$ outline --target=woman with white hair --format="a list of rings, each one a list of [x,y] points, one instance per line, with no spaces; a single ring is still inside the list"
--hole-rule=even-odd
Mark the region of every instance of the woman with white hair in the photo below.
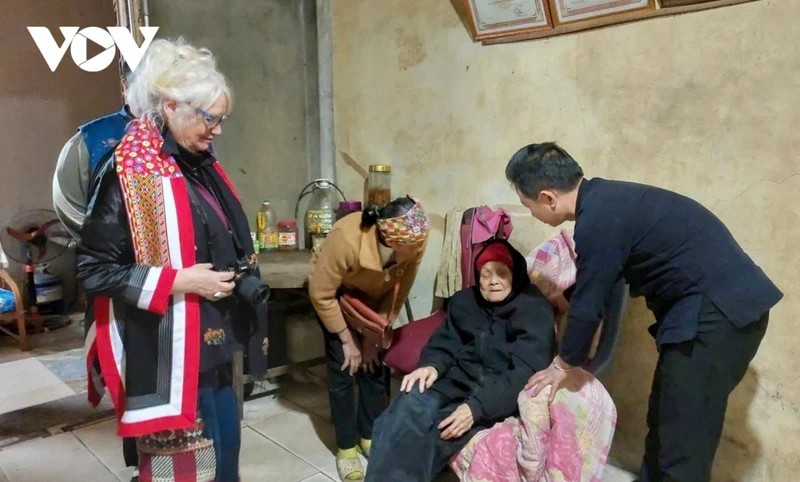
[[[87,337],[90,399],[97,404],[106,385],[119,417],[119,435],[138,438],[140,480],[237,481],[241,431],[232,383],[232,352],[244,340],[264,303],[241,297],[231,267],[238,266],[258,276],[246,216],[232,186],[210,149],[232,107],[231,90],[209,50],[196,48],[179,39],[154,41],[131,77],[126,99],[135,118],[105,166],[80,234],[78,275],[87,293],[94,298]]]

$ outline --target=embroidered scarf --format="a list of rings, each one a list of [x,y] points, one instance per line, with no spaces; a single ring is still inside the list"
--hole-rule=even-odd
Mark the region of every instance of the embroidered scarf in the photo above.
[[[423,207],[420,202],[413,197],[409,196],[415,203],[405,214],[392,218],[377,220],[377,226],[385,241],[402,245],[407,245],[421,243],[427,239],[430,228],[430,224]]]
[[[134,250],[136,267],[132,269],[129,291],[135,291],[136,307],[162,316],[157,326],[158,356],[144,371],[156,381],[157,388],[154,393],[127,396],[125,384],[126,348],[133,340],[123,340],[124,322],[136,322],[125,318],[123,314],[132,312],[122,301],[98,295],[94,301],[94,322],[86,336],[87,366],[89,373],[89,399],[96,407],[107,388],[119,418],[119,434],[123,436],[138,436],[160,431],[191,427],[196,421],[200,340],[199,297],[194,294],[170,295],[171,288],[178,269],[195,265],[193,221],[186,181],[174,158],[161,150],[164,141],[158,128],[147,121],[134,120],[114,151],[114,163],[120,184]],[[213,163],[217,172],[236,197],[235,191],[218,163]]]

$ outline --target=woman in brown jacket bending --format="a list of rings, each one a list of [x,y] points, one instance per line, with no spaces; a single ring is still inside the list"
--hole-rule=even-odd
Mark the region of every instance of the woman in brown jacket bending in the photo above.
[[[311,264],[309,276],[309,294],[323,328],[327,363],[331,417],[335,429],[338,451],[336,455],[337,471],[343,481],[363,481],[364,469],[358,457],[357,445],[368,458],[371,445],[373,423],[386,406],[384,369],[378,348],[368,342],[362,345],[360,337],[347,326],[337,299],[344,292],[356,294],[375,310],[391,322],[395,320],[409,293],[424,253],[429,229],[429,223],[421,204],[410,197],[401,197],[382,207],[371,206],[362,213],[351,214],[337,222]],[[355,382],[359,388],[357,412],[354,390]]]

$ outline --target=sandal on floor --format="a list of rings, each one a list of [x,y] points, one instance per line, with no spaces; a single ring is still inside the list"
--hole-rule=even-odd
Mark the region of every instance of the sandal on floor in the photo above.
[[[336,457],[336,464],[338,475],[343,482],[363,481],[365,472],[362,464],[359,458],[357,457],[350,458]]]

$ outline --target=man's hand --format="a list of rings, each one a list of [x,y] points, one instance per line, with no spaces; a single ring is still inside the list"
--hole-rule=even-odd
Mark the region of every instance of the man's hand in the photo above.
[[[424,390],[431,387],[434,382],[438,379],[438,373],[436,369],[430,366],[426,366],[417,369],[404,377],[401,384],[400,390],[409,393],[417,381],[419,381],[419,390],[421,394]]]
[[[460,437],[470,430],[474,424],[474,420],[472,412],[468,405],[465,403],[458,406],[455,411],[438,425],[438,429],[442,430],[440,437],[444,440],[448,440]]]
[[[574,367],[567,365],[557,357],[552,364],[545,369],[534,374],[529,380],[523,389],[527,390],[533,388],[532,396],[537,396],[540,391],[545,387],[549,385],[551,386],[549,401],[552,402],[555,397],[557,390],[563,386],[568,380],[572,374],[577,372]]]

